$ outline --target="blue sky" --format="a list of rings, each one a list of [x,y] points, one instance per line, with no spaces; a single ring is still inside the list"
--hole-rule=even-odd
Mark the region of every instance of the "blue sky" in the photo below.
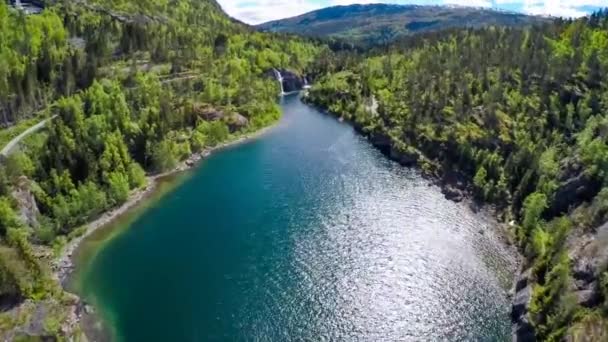
[[[603,7],[608,7],[608,0],[385,0],[306,0],[217,0],[229,15],[248,23],[254,24],[293,16],[324,7],[336,5],[344,5],[356,3],[376,3],[381,2],[399,4],[440,5],[456,5],[480,7],[490,7],[533,14],[572,17],[579,17]]]

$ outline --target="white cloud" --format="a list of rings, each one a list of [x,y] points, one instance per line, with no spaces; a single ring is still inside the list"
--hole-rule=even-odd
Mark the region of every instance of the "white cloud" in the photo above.
[[[228,14],[238,19],[251,24],[255,24],[277,19],[285,18],[295,16],[301,14],[320,8],[320,6],[307,0],[218,0],[219,3]]]
[[[529,14],[549,16],[564,17],[580,17],[588,14],[584,9],[585,6],[596,7],[608,7],[608,0],[525,0],[521,1],[511,0],[494,0],[497,5],[510,4],[522,4],[522,11]]]
[[[466,6],[473,7],[492,7],[493,5],[492,1],[488,0],[446,0],[443,4],[452,5]]]

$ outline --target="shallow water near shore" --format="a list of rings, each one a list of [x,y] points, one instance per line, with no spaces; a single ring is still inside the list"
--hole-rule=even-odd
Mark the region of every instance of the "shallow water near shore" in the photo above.
[[[429,186],[416,170],[403,168],[383,156],[349,126],[302,103],[295,94],[283,99],[284,117],[279,125],[263,136],[215,154],[159,196],[84,242],[76,289],[97,311],[118,341],[297,340],[395,340],[510,341],[509,301],[506,296],[516,267],[516,257],[494,234],[496,223],[490,218],[473,212],[465,205],[447,201],[436,186]]]

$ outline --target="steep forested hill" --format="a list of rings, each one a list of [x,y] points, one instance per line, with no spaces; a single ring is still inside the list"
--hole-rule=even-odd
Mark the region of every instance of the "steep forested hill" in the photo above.
[[[577,341],[607,341],[608,332],[608,78],[608,11],[575,21],[558,21],[541,29],[487,28],[479,30],[454,30],[412,40],[360,61],[346,55],[325,64],[325,73],[310,90],[308,100],[350,121],[387,155],[404,165],[419,165],[427,174],[442,181],[447,196],[458,200],[463,192],[471,192],[479,202],[494,203],[506,222],[510,222],[513,239],[525,257],[515,288],[512,316],[518,341]]]
[[[86,224],[108,210],[122,205],[133,192],[146,186],[148,174],[171,170],[190,155],[273,123],[280,115],[277,103],[279,84],[267,73],[275,68],[301,73],[323,49],[305,40],[286,39],[269,34],[258,33],[228,17],[213,0],[79,0],[47,1],[48,6],[41,14],[29,15],[0,1],[0,122],[4,128],[0,133],[2,144],[45,118],[50,118],[44,130],[27,138],[18,151],[0,160],[0,341],[29,340],[33,337],[53,340],[79,337],[77,300],[62,290],[54,260],[68,241],[85,232]]]
[[[479,8],[459,7],[373,4],[365,5],[335,6],[307,13],[296,17],[269,22],[259,25],[258,28],[266,31],[292,33],[310,36],[339,38],[371,44],[383,43],[394,38],[415,33],[433,31],[457,27],[478,27],[491,25],[512,26],[519,26],[547,22],[548,19],[507,12],[503,12]]]

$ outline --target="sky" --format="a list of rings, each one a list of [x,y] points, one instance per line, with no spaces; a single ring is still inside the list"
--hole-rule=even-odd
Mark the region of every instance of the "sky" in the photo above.
[[[608,7],[608,0],[383,0],[283,0],[217,0],[228,14],[244,22],[251,24],[256,24],[272,20],[280,19],[294,16],[325,7],[339,5],[374,3],[379,2],[397,4],[440,5],[456,5],[502,9],[530,14],[569,17],[580,17],[604,7]]]

